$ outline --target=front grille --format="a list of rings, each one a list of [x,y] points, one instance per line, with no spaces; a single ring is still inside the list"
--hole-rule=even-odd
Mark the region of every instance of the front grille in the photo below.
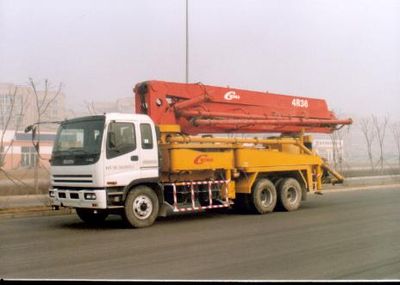
[[[93,175],[89,175],[83,174],[85,175],[53,175],[54,178],[64,178],[62,177],[66,178],[64,177],[71,178],[69,177],[76,178],[91,178],[92,176]]]
[[[53,182],[58,183],[91,183],[94,181],[90,180],[66,180],[54,179]]]
[[[53,175],[53,182],[56,183],[93,183],[92,175],[86,174],[79,174],[73,175],[75,174],[71,174],[67,175]]]
[[[104,190],[104,187],[90,187],[84,186],[86,187],[80,186],[82,187],[66,186],[53,186],[53,188],[55,188],[59,190],[72,190],[76,191],[83,190]]]

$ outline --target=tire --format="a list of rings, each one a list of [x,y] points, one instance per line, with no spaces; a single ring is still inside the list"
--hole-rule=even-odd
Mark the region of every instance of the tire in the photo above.
[[[151,226],[155,221],[158,215],[159,209],[159,201],[157,196],[155,192],[150,188],[146,186],[142,185],[136,187],[130,191],[125,201],[124,214],[124,218],[129,225],[135,228],[141,228]]]
[[[251,210],[259,214],[264,214],[269,213],[273,211],[276,205],[277,200],[277,196],[276,189],[273,183],[268,179],[261,178],[257,181],[253,187],[251,196],[248,202]]]
[[[86,223],[91,224],[101,224],[107,218],[108,214],[108,212],[104,210],[97,210],[82,208],[75,208],[76,212],[80,219]]]
[[[300,206],[302,199],[302,189],[299,183],[296,179],[292,178],[286,178],[280,182],[277,188],[278,194],[277,209],[285,211],[292,211],[297,210]]]
[[[278,192],[278,190],[280,183],[286,178],[278,178],[274,183],[276,189]]]

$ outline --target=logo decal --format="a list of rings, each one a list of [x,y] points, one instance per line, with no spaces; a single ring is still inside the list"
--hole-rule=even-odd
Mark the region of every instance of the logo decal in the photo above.
[[[235,93],[237,92],[233,91],[228,91],[226,94],[225,92],[224,99],[230,101],[235,99],[236,100],[240,99],[240,96]]]
[[[63,162],[65,164],[74,164],[74,160],[70,159],[64,159]]]
[[[198,165],[201,164],[208,162],[213,162],[213,158],[209,157],[207,156],[209,155],[200,155],[196,157],[193,162]]]

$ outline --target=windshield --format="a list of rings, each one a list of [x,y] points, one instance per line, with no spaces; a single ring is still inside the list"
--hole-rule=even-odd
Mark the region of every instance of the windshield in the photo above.
[[[51,164],[54,165],[78,165],[95,163],[99,159],[104,127],[104,116],[96,116],[87,118],[72,120],[62,123],[59,128],[53,150]]]

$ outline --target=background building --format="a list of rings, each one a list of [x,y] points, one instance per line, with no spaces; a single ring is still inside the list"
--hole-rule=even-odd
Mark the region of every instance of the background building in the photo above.
[[[343,140],[321,139],[314,139],[312,143],[312,148],[316,151],[318,155],[326,159],[329,164],[331,164],[340,163],[342,159],[343,161],[344,150],[343,148],[344,144]]]
[[[23,85],[17,85],[9,83],[0,83],[0,166],[4,169],[13,169],[22,167],[27,168],[36,166],[37,160],[37,154],[32,142],[32,133],[25,134],[24,130],[27,126],[39,121],[43,122],[50,121],[59,121],[65,119],[65,95],[61,92],[49,90],[37,90],[36,94],[31,86]],[[50,156],[58,125],[54,124],[44,124],[40,126],[40,134],[37,135],[40,142],[40,149],[41,165],[48,166]]]
[[[37,89],[36,94],[31,86],[25,85],[18,85],[10,83],[0,83],[0,157],[3,157],[4,161],[3,169],[13,169],[22,167],[27,168],[36,166],[37,160],[36,151],[31,140],[31,133],[25,134],[24,129],[28,126],[39,121],[43,122],[60,121],[70,118],[87,115],[102,114],[106,112],[113,112],[130,113],[134,112],[134,98],[130,97],[120,98],[114,101],[99,101],[85,102],[86,110],[82,111],[78,108],[71,108],[67,109],[65,105],[65,97],[64,93],[51,90],[46,91]],[[39,164],[47,167],[49,163],[48,160],[51,155],[53,144],[56,134],[57,124],[42,124],[40,127],[40,133],[39,137],[40,143],[40,155],[42,159]]]
[[[97,114],[101,114],[111,112],[130,113],[134,113],[135,108],[134,105],[134,98],[132,97],[124,97],[122,98],[117,99],[114,101],[98,101],[86,102],[86,114],[88,113],[91,115]]]
[[[21,85],[17,85],[9,83],[0,83],[0,130],[22,130],[29,125],[39,121],[39,114],[40,116],[40,121],[57,121],[65,119],[65,97],[64,93],[51,90],[47,91],[41,90],[37,90],[37,98],[31,86]],[[56,131],[57,125],[42,125],[40,129],[45,131],[50,130]]]
[[[36,166],[37,160],[36,151],[32,143],[32,138],[30,133],[27,134],[23,132],[16,132],[13,130],[9,130],[4,133],[0,132],[0,136],[3,136],[3,145],[0,149],[0,156],[4,158],[4,162],[3,169],[7,170],[21,168],[31,168]],[[49,165],[49,159],[50,159],[54,141],[56,134],[53,132],[45,132],[43,131],[38,138],[40,139],[40,146],[39,150],[41,158],[40,164],[47,168]]]

